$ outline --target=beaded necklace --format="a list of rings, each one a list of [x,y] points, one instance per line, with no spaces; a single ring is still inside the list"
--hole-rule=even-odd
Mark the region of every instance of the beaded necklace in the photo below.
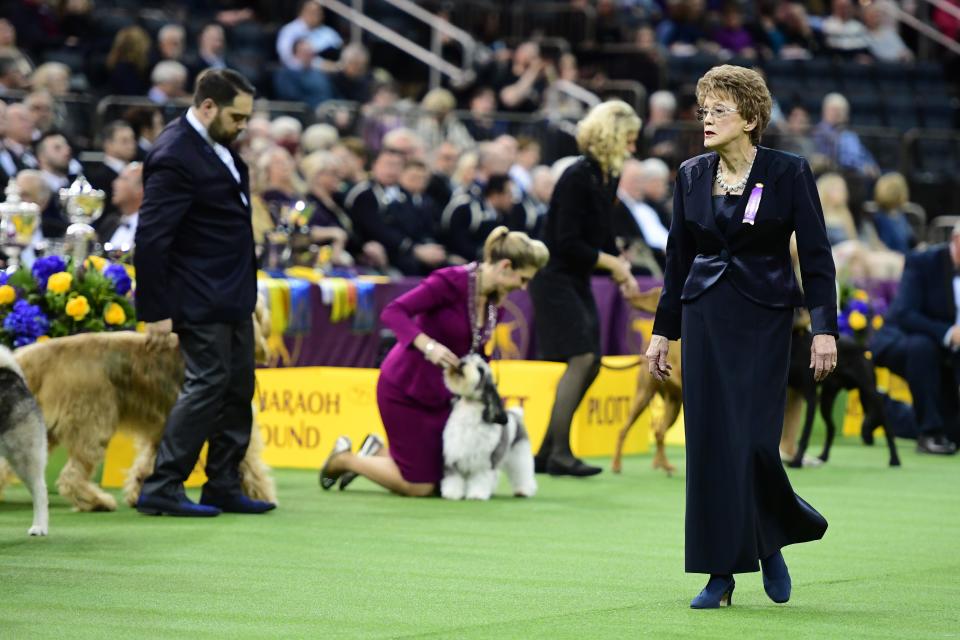
[[[497,320],[497,307],[487,299],[487,316],[485,326],[478,328],[476,304],[477,293],[481,287],[481,277],[479,265],[475,262],[467,265],[468,274],[468,311],[472,338],[471,343],[470,354],[479,353],[484,343],[493,333]]]

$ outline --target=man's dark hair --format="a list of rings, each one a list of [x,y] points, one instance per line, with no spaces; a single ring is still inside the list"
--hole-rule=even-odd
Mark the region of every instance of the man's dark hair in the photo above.
[[[207,99],[211,99],[220,108],[231,105],[238,94],[242,93],[251,95],[255,95],[255,88],[244,76],[231,69],[215,69],[209,68],[200,73],[196,80],[193,103],[197,108]]]
[[[139,138],[145,129],[148,129],[153,126],[154,115],[160,111],[157,107],[140,107],[132,107],[126,110],[123,115],[123,120],[127,122],[132,128],[136,137]]]
[[[0,53],[0,77],[6,76],[9,73],[20,63],[17,57],[11,54],[5,53]]]
[[[41,134],[41,135],[33,144],[34,151],[35,155],[39,156],[41,147],[43,147],[46,141],[54,137],[63,137],[69,146],[73,146],[70,141],[64,133],[55,129],[53,129]]]
[[[108,141],[112,140],[118,131],[125,128],[133,129],[133,127],[127,122],[123,120],[115,120],[105,125],[101,132],[101,140],[105,143]]]
[[[483,197],[491,197],[489,196],[500,194],[506,191],[510,188],[510,177],[505,174],[496,174],[491,176],[490,176],[487,182],[484,186],[482,192]]]

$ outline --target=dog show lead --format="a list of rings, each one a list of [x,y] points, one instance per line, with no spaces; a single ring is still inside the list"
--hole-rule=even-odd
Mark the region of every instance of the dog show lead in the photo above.
[[[825,518],[794,493],[779,457],[778,446],[784,415],[794,307],[806,306],[810,311],[813,336],[809,364],[819,382],[837,366],[837,327],[835,269],[813,173],[803,157],[758,146],[769,119],[773,100],[761,75],[743,67],[723,65],[710,70],[697,82],[698,117],[703,123],[705,154],[686,160],[679,168],[675,184],[673,218],[667,243],[665,279],[647,355],[651,374],[662,380],[670,375],[669,341],[682,338],[682,370],[686,439],[686,504],[685,571],[711,575],[705,588],[691,601],[691,608],[713,608],[731,604],[736,573],[756,572],[759,559],[765,592],[776,603],[786,602],[791,596],[791,579],[781,551],[783,546],[822,538],[828,526]],[[796,281],[789,252],[790,236],[796,233],[803,292]]]
[[[566,367],[558,383],[546,434],[536,457],[536,471],[558,475],[584,477],[597,474],[602,470],[573,456],[570,445],[570,430],[574,413],[599,372],[602,353],[599,316],[589,280],[595,269],[605,269],[628,297],[639,292],[628,262],[620,257],[614,236],[613,211],[621,168],[625,159],[633,152],[642,122],[631,107],[618,99],[596,105],[578,125],[577,144],[582,154],[560,177],[554,190],[546,217],[543,237],[551,259],[530,285],[539,359],[566,363]]]
[[[461,358],[470,354],[483,355],[483,347],[492,335],[501,310],[499,306],[510,292],[524,288],[550,257],[546,246],[522,233],[500,226],[491,231],[484,244],[482,262],[439,269],[427,277],[416,287],[388,304],[380,315],[382,323],[396,334],[397,341],[382,364],[377,386],[377,402],[389,443],[388,452],[376,436],[368,436],[357,454],[351,453],[352,443],[346,436],[339,436],[320,473],[320,485],[327,491],[339,480],[342,490],[359,474],[399,495],[421,497],[435,495],[444,476],[443,432],[452,408],[452,394],[444,384],[443,370],[458,367]]]

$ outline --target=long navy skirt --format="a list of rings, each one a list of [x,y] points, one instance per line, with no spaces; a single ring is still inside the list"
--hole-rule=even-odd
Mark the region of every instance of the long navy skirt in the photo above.
[[[828,525],[825,519],[793,491],[778,454],[784,414],[793,310],[764,307],[745,298],[724,277],[699,298],[684,304],[682,315],[682,369],[686,442],[686,572],[694,573],[729,574],[758,571],[758,561],[787,545],[822,538]]]

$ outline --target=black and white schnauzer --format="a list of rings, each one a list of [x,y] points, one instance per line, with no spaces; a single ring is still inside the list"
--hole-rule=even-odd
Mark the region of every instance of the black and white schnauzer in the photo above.
[[[48,532],[48,499],[45,475],[47,460],[47,429],[37,403],[25,384],[22,370],[9,350],[0,345],[0,454],[30,491],[33,499],[33,523],[27,533],[32,536],[46,536]],[[0,473],[5,473],[5,469],[0,464]]]
[[[457,500],[461,499],[488,500],[496,489],[501,468],[505,470],[516,497],[533,497],[537,490],[531,446],[523,421],[522,410],[513,408],[506,410],[496,387],[489,365],[480,355],[471,354],[463,358],[457,368],[445,370],[444,377],[445,385],[457,397],[443,433],[444,477],[441,483],[441,496],[446,499]]]

